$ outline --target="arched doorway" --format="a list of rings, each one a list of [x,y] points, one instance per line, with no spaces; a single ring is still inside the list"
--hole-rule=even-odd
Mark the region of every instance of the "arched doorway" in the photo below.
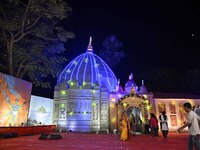
[[[141,108],[134,106],[129,107],[126,111],[126,112],[129,118],[131,118],[132,114],[134,115],[136,126],[136,132],[142,132],[142,113]]]
[[[135,115],[136,121],[138,128],[136,129],[140,132],[144,132],[144,126],[149,123],[148,122],[149,115],[151,111],[152,105],[150,101],[150,100],[145,97],[141,95],[137,95],[137,94],[132,93],[130,94],[125,95],[119,99],[117,105],[116,103],[117,109],[117,113],[118,123],[121,118],[121,113],[125,111],[129,117],[133,113]],[[118,129],[118,126],[117,127]]]

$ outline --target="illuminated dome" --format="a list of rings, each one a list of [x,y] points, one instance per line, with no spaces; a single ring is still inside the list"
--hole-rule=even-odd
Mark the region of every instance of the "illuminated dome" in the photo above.
[[[137,94],[138,88],[138,87],[134,81],[133,80],[133,76],[132,72],[130,76],[129,74],[129,80],[126,82],[125,87],[125,91],[128,93],[130,93],[132,87],[133,87]]]
[[[117,78],[109,67],[100,57],[93,53],[93,48],[91,42],[92,44],[92,39],[90,36],[90,39],[88,47],[86,53],[84,53],[78,56],[69,63],[63,70],[58,79],[58,83],[67,82],[68,83],[76,81],[80,86],[82,85],[91,84],[91,86],[96,85],[97,82],[100,86],[106,86],[109,92],[114,91],[117,85]]]

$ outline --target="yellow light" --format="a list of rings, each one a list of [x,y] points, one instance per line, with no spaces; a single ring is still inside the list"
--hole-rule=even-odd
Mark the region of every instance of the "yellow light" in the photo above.
[[[64,108],[65,106],[65,104],[63,102],[61,105],[61,108]]]
[[[64,91],[63,89],[61,92],[62,95],[65,95],[66,93],[65,89]]]
[[[113,117],[111,120],[111,122],[116,122],[116,117]]]
[[[72,82],[70,82],[70,85],[73,86],[75,84]]]
[[[73,112],[70,112],[69,115],[73,115]]]
[[[91,91],[94,95],[96,91],[95,90],[91,90]]]
[[[110,107],[113,108],[116,106],[113,104],[111,104]]]
[[[114,102],[117,100],[114,98],[110,99]]]
[[[94,102],[93,101],[92,106],[96,106],[96,103]]]
[[[175,105],[176,103],[177,102],[173,100],[172,103],[172,105]]]
[[[86,112],[83,112],[83,114],[86,114]]]
[[[147,99],[147,95],[143,95],[145,99]]]
[[[83,83],[83,86],[87,85],[86,84],[85,80]]]
[[[150,110],[151,106],[152,105],[148,105],[147,108],[147,110]]]
[[[127,103],[123,103],[124,108],[126,108],[128,104]]]

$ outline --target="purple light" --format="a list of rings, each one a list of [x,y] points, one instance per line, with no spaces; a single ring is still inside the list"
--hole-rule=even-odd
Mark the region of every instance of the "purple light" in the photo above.
[[[114,90],[117,85],[117,80],[114,74],[107,64],[98,56],[96,54],[89,52],[87,52],[80,55],[71,61],[65,68],[62,72],[59,77],[58,83],[62,83],[63,81],[67,81],[69,80],[74,81],[78,81],[78,83],[83,83],[84,81],[93,85],[96,81],[97,82],[101,85],[100,86],[104,83],[107,88],[110,92]],[[86,59],[87,59],[87,61],[83,61]],[[74,62],[77,62],[75,65]],[[70,70],[71,70],[71,72],[67,71]],[[100,76],[101,74],[101,78]]]

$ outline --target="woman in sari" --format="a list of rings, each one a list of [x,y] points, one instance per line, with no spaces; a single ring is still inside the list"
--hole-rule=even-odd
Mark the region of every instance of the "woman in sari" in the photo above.
[[[120,138],[122,141],[128,140],[130,131],[130,124],[129,119],[126,113],[124,113],[126,112],[122,113],[121,122],[120,123],[120,127],[121,131]]]

